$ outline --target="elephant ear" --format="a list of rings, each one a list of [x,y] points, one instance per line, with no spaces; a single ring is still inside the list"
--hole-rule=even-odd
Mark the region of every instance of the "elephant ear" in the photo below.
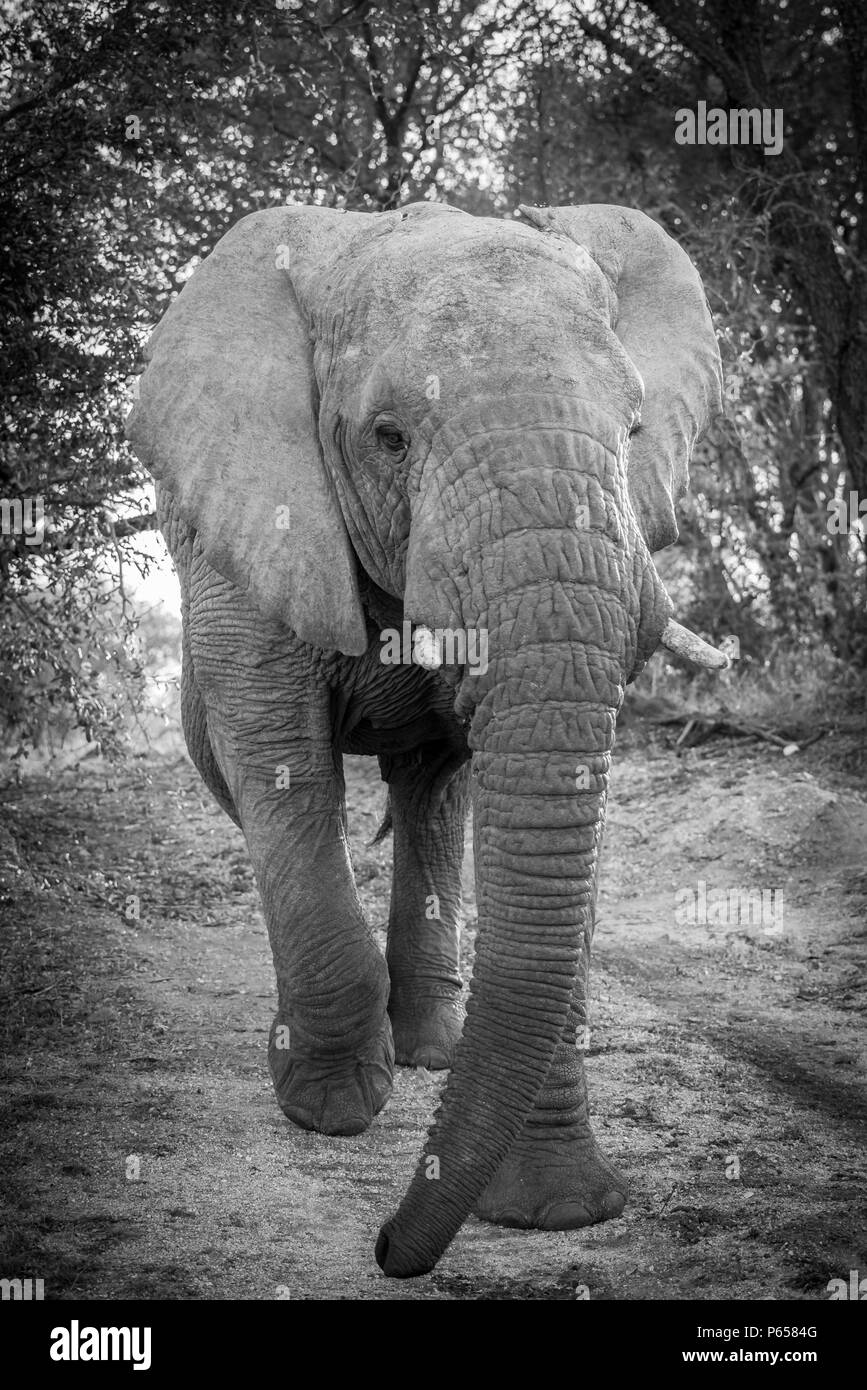
[[[648,548],[653,552],[673,542],[678,534],[674,507],[687,490],[691,450],[722,407],[722,371],[717,343],[701,280],[689,257],[660,226],[640,211],[614,205],[590,204],[577,207],[534,208],[521,206],[521,215],[539,229],[558,233],[581,245],[600,267],[615,294],[618,314],[612,326],[645,384],[640,428],[630,441],[628,476],[631,501]]]
[[[196,530],[210,565],[247,595],[265,617],[283,622],[305,641],[323,649],[359,655],[367,648],[366,627],[358,589],[355,558],[321,451],[309,329],[296,300],[289,275],[294,257],[339,258],[344,245],[370,216],[327,209],[284,206],[254,213],[237,222],[196,270],[157,327],[148,344],[138,400],[127,421],[127,433],[138,456],[173,496],[180,516]]]

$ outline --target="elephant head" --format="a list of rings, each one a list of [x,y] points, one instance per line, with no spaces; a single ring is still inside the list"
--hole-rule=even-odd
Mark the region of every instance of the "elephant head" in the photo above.
[[[720,360],[699,277],[684,252],[649,217],[617,206],[523,210],[524,223],[477,218],[440,204],[421,203],[380,215],[290,205],[252,214],[233,228],[190,280],[151,341],[151,363],[128,429],[138,451],[197,533],[212,565],[308,644],[357,656],[369,645],[358,571],[403,602],[406,618],[430,629],[477,629],[488,634],[487,669],[463,672],[455,697],[471,748],[480,934],[463,1041],[421,1161],[401,1208],[381,1233],[376,1256],[388,1274],[411,1275],[432,1268],[518,1134],[567,1026],[591,918],[615,721],[625,686],[662,639],[710,666],[728,662],[676,624],[649,552],[676,537],[675,504],[686,486],[690,449],[720,404]]]

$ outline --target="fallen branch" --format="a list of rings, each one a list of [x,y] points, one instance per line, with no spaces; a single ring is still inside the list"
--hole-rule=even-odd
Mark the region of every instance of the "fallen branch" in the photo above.
[[[679,709],[669,700],[663,697],[649,697],[633,696],[628,703],[626,710],[650,722],[666,726],[683,725],[676,741],[676,748],[693,747],[715,736],[746,737],[767,741],[788,754],[802,751],[823,736],[825,730],[820,730],[807,738],[800,738],[789,735],[785,729],[768,728],[750,721],[740,721],[723,714],[708,715],[693,711]]]

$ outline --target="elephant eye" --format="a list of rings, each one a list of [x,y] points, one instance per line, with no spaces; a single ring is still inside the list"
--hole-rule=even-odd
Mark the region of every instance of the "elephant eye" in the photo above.
[[[408,442],[405,436],[396,426],[389,424],[382,424],[377,427],[376,432],[377,440],[386,451],[396,457],[401,457],[406,453]]]

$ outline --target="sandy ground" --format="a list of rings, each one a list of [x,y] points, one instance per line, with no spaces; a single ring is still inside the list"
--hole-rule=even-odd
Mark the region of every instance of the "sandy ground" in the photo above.
[[[792,759],[772,747],[718,740],[677,758],[663,737],[632,724],[618,749],[605,850],[593,983],[589,1070],[598,1137],[631,1178],[632,1197],[621,1219],[577,1233],[518,1233],[469,1220],[433,1274],[408,1282],[385,1281],[373,1261],[373,1240],[410,1178],[442,1079],[401,1069],[392,1099],[365,1136],[338,1140],[297,1131],[275,1106],[267,1069],[265,1044],[276,995],[266,936],[241,835],[214,805],[183,755],[146,756],[114,771],[94,763],[6,788],[0,810],[3,934],[2,1008],[4,1105],[0,1138],[4,1205],[0,1277],[43,1277],[47,1298],[292,1299],[641,1299],[827,1299],[827,1281],[867,1268],[867,1110],[864,1033],[867,884],[865,772],[828,738]],[[390,843],[366,849],[379,821],[384,791],[373,760],[347,762],[353,841],[361,893],[373,924],[387,920]],[[699,885],[774,889],[774,922],[681,922],[680,894]],[[474,918],[469,862],[463,954],[471,967]]]

